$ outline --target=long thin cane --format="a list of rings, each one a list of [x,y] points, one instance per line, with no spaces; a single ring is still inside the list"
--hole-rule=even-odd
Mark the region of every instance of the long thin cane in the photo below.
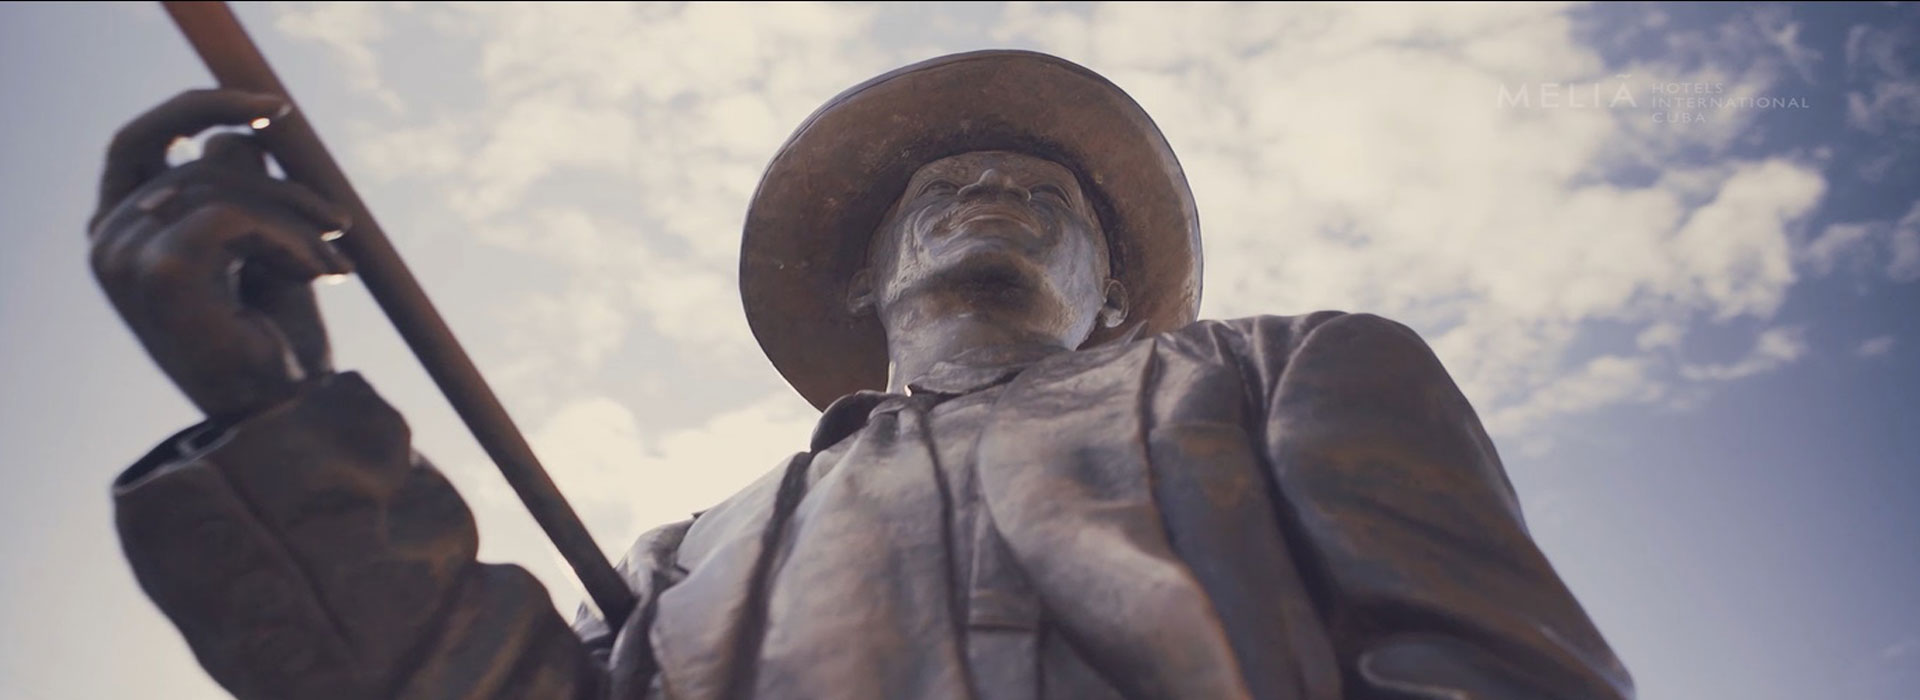
[[[271,143],[273,155],[288,177],[309,187],[332,202],[348,208],[353,218],[352,229],[336,243],[354,262],[360,279],[583,584],[591,598],[613,626],[626,617],[635,604],[634,597],[540,464],[532,450],[297,106],[288,114],[275,119],[260,135]],[[225,2],[167,2],[162,4],[222,87],[280,95],[294,101]]]

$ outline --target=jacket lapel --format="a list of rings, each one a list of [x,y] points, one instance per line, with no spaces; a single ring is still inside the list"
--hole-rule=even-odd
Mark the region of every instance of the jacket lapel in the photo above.
[[[810,456],[803,452],[719,506],[702,514],[681,547],[679,564],[690,571],[686,579],[661,594],[650,639],[668,698],[713,699],[727,697],[734,681],[751,668],[741,666],[742,647],[758,639],[748,621],[757,616],[757,586],[766,549],[763,535],[774,513],[783,482],[796,465]]]
[[[1215,611],[1183,562],[1172,552],[1154,502],[1145,443],[1144,397],[1154,379],[1154,340],[1058,355],[1041,362],[1013,380],[984,431],[977,453],[981,493],[1010,550],[1025,570],[1054,623],[1087,660],[1129,697],[1248,698]]]

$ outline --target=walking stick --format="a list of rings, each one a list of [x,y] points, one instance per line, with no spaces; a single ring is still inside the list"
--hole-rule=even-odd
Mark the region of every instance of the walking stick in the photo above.
[[[616,628],[636,604],[633,595],[549,477],[524,438],[296,105],[288,114],[274,118],[260,133],[287,177],[310,188],[352,213],[352,229],[335,243],[353,260],[360,279],[569,565],[610,625]],[[222,87],[279,95],[296,104],[225,2],[167,2],[162,4]]]

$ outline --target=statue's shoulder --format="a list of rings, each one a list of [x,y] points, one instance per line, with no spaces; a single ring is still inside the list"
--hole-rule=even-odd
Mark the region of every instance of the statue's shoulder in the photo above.
[[[1226,333],[1269,339],[1282,339],[1295,342],[1302,341],[1322,329],[1337,329],[1343,335],[1353,333],[1388,336],[1418,338],[1418,334],[1405,324],[1373,313],[1323,310],[1309,313],[1293,315],[1260,315],[1218,320],[1200,320],[1174,331],[1169,335],[1192,336]]]
[[[1259,315],[1236,318],[1200,320],[1178,329],[1152,337],[1157,344],[1190,354],[1211,356],[1222,360],[1279,362],[1294,355],[1309,343],[1416,345],[1425,348],[1425,343],[1416,332],[1402,323],[1372,313],[1352,313],[1335,309],[1295,315]]]
[[[678,564],[691,570],[725,544],[744,538],[756,537],[764,532],[789,466],[800,456],[796,455],[782,461],[759,478],[713,507],[695,514],[687,531],[676,545]]]

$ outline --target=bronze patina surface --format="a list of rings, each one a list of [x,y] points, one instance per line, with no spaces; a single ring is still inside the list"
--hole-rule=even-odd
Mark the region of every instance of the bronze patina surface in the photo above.
[[[761,345],[799,392],[825,409],[809,445],[721,505],[643,535],[620,568],[639,604],[625,619],[562,621],[539,583],[519,567],[476,562],[477,529],[460,495],[411,447],[405,422],[355,373],[333,371],[308,282],[346,268],[320,235],[345,223],[335,207],[296,184],[267,178],[260,144],[245,135],[216,137],[201,160],[171,169],[155,159],[171,135],[274,113],[273,99],[229,91],[190,92],[139,119],[115,141],[92,234],[94,270],[110,299],[161,368],[208,417],[136,462],[113,486],[122,541],[137,578],[215,679],[240,698],[1626,698],[1629,676],[1530,538],[1499,458],[1472,409],[1427,345],[1407,327],[1372,315],[1332,312],[1198,322],[1199,232],[1183,174],[1149,119],[1115,86],[1059,58],[1006,50],[935,59],[867,82],[816,113],[776,156],[749,214],[742,259],[743,297]]]

